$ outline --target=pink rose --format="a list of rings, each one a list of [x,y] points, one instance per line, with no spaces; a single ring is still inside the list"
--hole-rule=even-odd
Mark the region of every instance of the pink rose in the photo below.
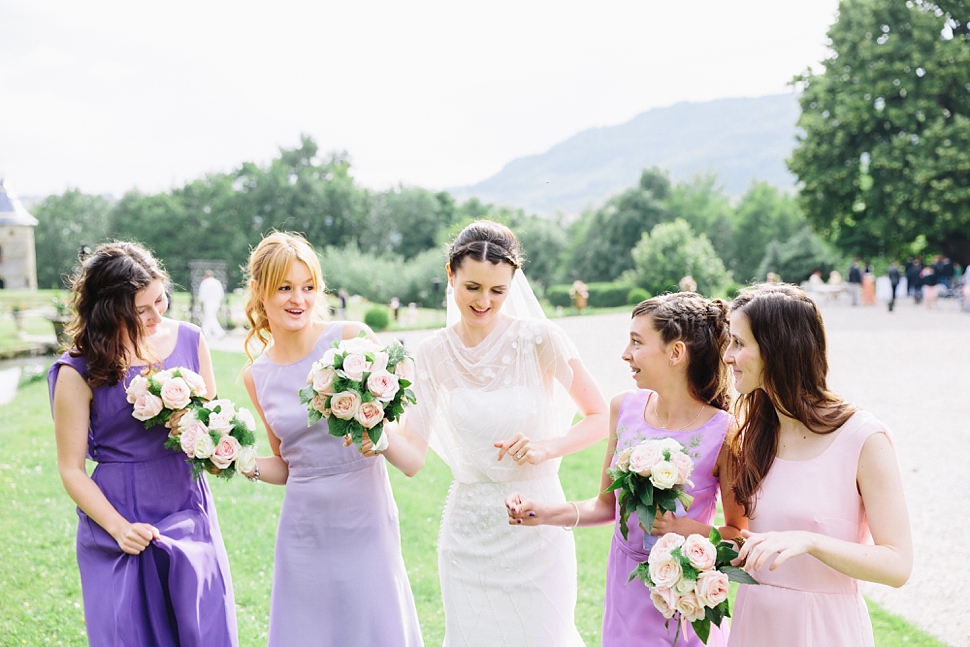
[[[370,393],[376,398],[384,402],[390,402],[395,396],[400,388],[399,381],[397,377],[385,371],[371,373],[367,382],[367,387]]]
[[[675,606],[677,601],[677,597],[670,588],[664,587],[656,587],[651,589],[650,593],[650,597],[656,608],[662,614],[664,618],[668,619],[672,618],[676,610]]]
[[[360,397],[355,391],[345,391],[331,396],[330,407],[333,415],[340,419],[347,420],[354,419],[361,404]]]
[[[321,395],[317,395],[312,398],[311,403],[312,408],[317,411],[321,413],[328,410],[327,405],[327,401],[330,396]]]
[[[650,551],[648,558],[648,563],[669,559],[673,549],[683,545],[686,539],[681,535],[672,532],[665,534],[659,538]]]
[[[333,395],[334,391],[333,386],[334,382],[337,378],[337,372],[332,368],[324,368],[313,374],[311,384],[315,392],[322,395]]]
[[[670,462],[674,465],[678,472],[678,485],[684,484],[690,476],[693,470],[694,466],[693,460],[686,454],[682,452],[672,452],[670,458]]]
[[[413,383],[415,376],[415,366],[413,361],[409,358],[405,358],[395,366],[394,373],[400,378]]]
[[[634,447],[628,447],[618,453],[616,458],[615,467],[623,472],[630,472],[630,460]]]
[[[207,394],[207,388],[204,380],[200,374],[185,368],[180,368],[179,371],[182,378],[188,386],[191,391],[192,395],[196,397],[205,398]]]
[[[163,384],[160,392],[160,396],[165,406],[170,409],[181,409],[187,406],[190,402],[191,394],[191,389],[182,377],[174,377]]]
[[[150,377],[160,386],[164,385],[168,381],[173,378],[174,369],[165,369],[152,374]]]
[[[384,417],[384,412],[379,402],[372,401],[362,403],[359,408],[355,416],[356,420],[366,429],[370,429],[374,427],[382,421]]]
[[[370,370],[372,372],[381,372],[386,371],[389,359],[388,355],[382,351],[373,352],[374,359],[371,363]]]
[[[363,373],[369,370],[369,364],[362,353],[350,353],[344,359],[342,369],[338,372],[342,377],[356,381],[362,381]]]
[[[162,399],[146,391],[134,401],[134,408],[133,417],[141,421],[145,421],[158,415],[164,407]]]
[[[189,457],[193,457],[195,453],[195,448],[199,438],[208,435],[208,431],[205,425],[195,418],[180,426],[180,434],[179,438],[182,451]]]
[[[126,390],[127,397],[127,401],[133,404],[141,396],[148,393],[149,385],[148,379],[141,375],[136,375],[131,381]]]
[[[634,448],[630,456],[629,470],[645,477],[650,475],[653,466],[662,460],[663,456],[657,443],[649,441],[645,441]]]
[[[332,368],[334,365],[334,361],[339,352],[336,348],[328,348],[324,354],[318,362],[321,367],[328,367]]]
[[[676,610],[689,622],[693,622],[705,618],[705,607],[699,601],[694,593],[688,593],[679,598],[675,605]]]
[[[210,459],[215,466],[220,469],[225,469],[229,467],[236,458],[241,447],[239,441],[233,437],[228,435],[222,437],[219,442],[215,447]]]
[[[688,558],[692,566],[700,570],[705,571],[712,569],[715,565],[717,552],[715,546],[706,538],[698,534],[692,534],[687,537],[681,550],[684,556]]]
[[[730,586],[728,576],[724,573],[712,570],[699,574],[695,588],[695,593],[700,603],[707,607],[714,608],[728,597],[730,590]]]
[[[649,564],[649,571],[650,577],[656,586],[667,587],[673,587],[682,576],[682,569],[679,562],[668,555],[667,559],[660,560]]]

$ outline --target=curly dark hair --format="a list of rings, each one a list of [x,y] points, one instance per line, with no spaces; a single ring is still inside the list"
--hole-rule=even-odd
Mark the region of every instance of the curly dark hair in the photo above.
[[[133,359],[125,345],[126,335],[136,358],[150,363],[144,348],[144,328],[134,304],[136,294],[157,280],[168,281],[168,275],[147,249],[135,243],[127,242],[109,242],[101,245],[83,261],[72,282],[72,294],[75,316],[69,327],[69,331],[73,338],[73,346],[69,352],[72,357],[84,357],[87,361],[87,381],[90,386],[115,385],[123,379]]]

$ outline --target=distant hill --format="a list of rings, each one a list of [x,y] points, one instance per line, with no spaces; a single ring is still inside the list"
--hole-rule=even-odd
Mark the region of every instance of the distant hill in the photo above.
[[[512,205],[533,212],[549,214],[559,210],[569,213],[577,213],[636,183],[643,168],[657,166],[667,169],[675,181],[688,179],[698,173],[716,173],[730,195],[742,195],[754,178],[782,188],[793,187],[795,180],[783,163],[794,147],[795,125],[800,112],[796,94],[785,94],[751,98],[724,99],[700,103],[682,102],[669,107],[649,110],[621,125],[585,130],[554,146],[545,153],[513,160],[495,175],[473,186],[450,189],[460,199],[476,196],[484,202]]]

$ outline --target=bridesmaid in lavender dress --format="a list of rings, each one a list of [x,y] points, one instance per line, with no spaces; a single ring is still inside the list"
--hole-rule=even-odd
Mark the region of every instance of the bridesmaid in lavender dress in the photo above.
[[[306,406],[301,404],[298,393],[305,385],[312,363],[321,357],[334,340],[356,338],[362,330],[377,341],[365,325],[347,322],[322,322],[314,316],[314,305],[323,288],[319,260],[307,242],[295,234],[273,233],[259,244],[250,257],[251,294],[245,310],[252,326],[247,342],[263,343],[263,353],[245,370],[244,380],[251,398],[265,424],[273,456],[259,458],[251,479],[286,486],[277,535],[268,645],[272,647],[327,646],[415,647],[423,644],[411,590],[402,557],[397,507],[393,498],[383,456],[365,457],[342,440],[328,434],[326,418],[308,428]]]
[[[738,462],[733,490],[749,515],[751,532],[742,532],[746,540],[738,558],[761,585],[739,587],[730,642],[730,647],[757,647],[763,645],[855,647],[873,647],[874,639],[867,608],[859,589],[859,579],[899,587],[908,580],[912,567],[913,552],[910,528],[897,460],[887,428],[870,414],[856,409],[828,390],[824,326],[816,305],[801,289],[790,285],[763,285],[743,291],[732,303],[730,344],[725,356],[740,395],[741,427],[733,443]]]
[[[633,311],[629,343],[622,356],[632,369],[638,389],[615,397],[611,404],[611,431],[598,497],[580,502],[555,503],[532,501],[516,493],[506,499],[510,525],[589,526],[615,522],[619,517],[615,493],[603,493],[612,482],[606,469],[615,465],[619,453],[649,438],[672,438],[683,444],[696,465],[690,479],[694,485],[686,490],[696,498],[686,515],[666,513],[654,521],[647,536],[635,512],[630,514],[628,539],[623,538],[617,521],[608,560],[602,643],[603,647],[679,645],[701,647],[702,643],[689,627],[683,626],[678,633],[673,621],[667,622],[652,602],[649,589],[636,580],[629,582],[630,573],[649,557],[649,550],[658,536],[670,532],[709,535],[715,515],[718,494],[731,469],[724,439],[734,420],[726,410],[730,404],[727,374],[720,357],[727,343],[727,307],[723,301],[710,301],[694,293],[683,292],[659,296],[640,303]],[[729,495],[723,502],[727,525],[719,529],[726,538],[735,537],[746,523],[740,508]],[[713,625],[707,645],[722,647],[727,644],[727,623],[720,628]]]
[[[161,317],[168,306],[163,284],[167,277],[147,251],[132,243],[108,243],[86,259],[73,287],[77,317],[72,327],[74,347],[57,360],[48,372],[60,475],[68,493],[78,506],[77,557],[81,576],[88,643],[100,647],[151,645],[161,647],[225,647],[237,645],[234,601],[227,556],[206,479],[194,480],[182,454],[163,447],[169,431],[161,425],[147,430],[135,417],[125,394],[126,384],[151,363],[162,368],[186,367],[203,375],[208,393],[217,393],[210,358],[199,328]],[[99,464],[89,477],[85,469],[85,456]]]

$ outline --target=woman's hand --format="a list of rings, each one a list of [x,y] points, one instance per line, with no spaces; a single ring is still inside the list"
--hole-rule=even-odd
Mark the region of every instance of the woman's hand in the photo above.
[[[778,555],[768,570],[774,570],[790,558],[800,555],[809,553],[815,546],[815,534],[805,531],[792,531],[757,533],[751,533],[746,530],[742,530],[741,535],[745,540],[737,558],[731,562],[736,566],[743,566],[748,570],[760,570],[771,556]]]
[[[501,461],[508,454],[517,465],[538,464],[548,459],[550,455],[541,442],[534,443],[526,436],[519,431],[510,438],[494,443],[494,447],[499,449],[497,460]]]
[[[363,431],[362,444],[359,452],[366,457],[375,457],[384,452],[378,452],[367,431]],[[350,435],[344,437],[344,447],[348,447],[352,445],[353,441]],[[385,429],[383,433],[386,435],[389,431]]]
[[[525,498],[519,492],[514,492],[505,499],[505,504],[508,514],[508,523],[511,525],[521,525],[534,526],[543,524],[544,515],[542,513],[544,506],[535,502]]]
[[[150,524],[142,523],[126,523],[123,527],[114,534],[113,537],[122,551],[128,554],[137,555],[143,552],[152,540],[156,539],[160,539],[160,534],[157,528]]]
[[[686,534],[680,529],[679,518],[672,512],[668,511],[664,512],[658,508],[657,513],[649,534],[659,536],[669,533]]]

